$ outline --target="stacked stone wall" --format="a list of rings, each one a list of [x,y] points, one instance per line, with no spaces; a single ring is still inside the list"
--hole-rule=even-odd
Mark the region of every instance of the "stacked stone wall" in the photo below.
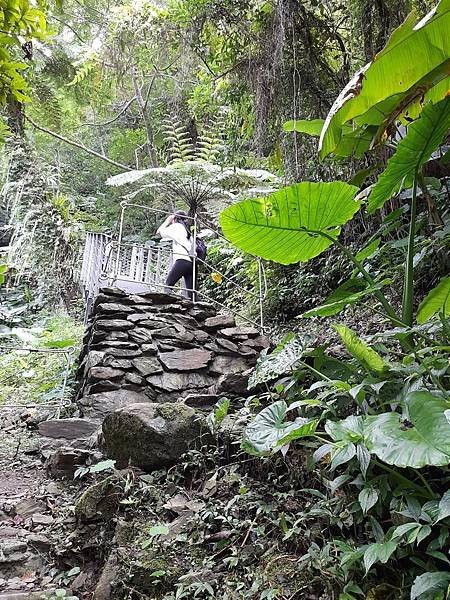
[[[181,297],[157,293],[129,295],[117,289],[103,288],[95,301],[90,324],[86,332],[78,373],[80,384],[78,402],[83,416],[101,420],[108,414],[129,404],[147,402],[157,403],[182,401],[197,408],[204,404],[211,405],[220,396],[241,396],[246,394],[248,376],[261,350],[269,346],[269,340],[254,327],[236,326],[234,318],[231,314],[218,314],[212,305],[199,302],[195,304]]]

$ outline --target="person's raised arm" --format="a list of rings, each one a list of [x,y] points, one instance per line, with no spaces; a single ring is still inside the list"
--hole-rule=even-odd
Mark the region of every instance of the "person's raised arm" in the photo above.
[[[169,215],[162,224],[158,228],[156,233],[162,237],[166,234],[166,231],[168,227],[172,224],[174,219],[174,215]]]

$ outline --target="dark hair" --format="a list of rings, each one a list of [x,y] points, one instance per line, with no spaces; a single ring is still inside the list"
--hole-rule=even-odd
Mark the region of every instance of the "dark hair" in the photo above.
[[[181,210],[177,210],[174,214],[174,222],[182,224],[185,227],[187,235],[188,240],[189,240],[191,236],[190,225],[190,218],[189,220],[188,215],[185,211]]]

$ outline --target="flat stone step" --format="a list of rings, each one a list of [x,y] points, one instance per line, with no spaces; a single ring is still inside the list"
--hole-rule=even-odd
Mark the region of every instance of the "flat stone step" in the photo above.
[[[40,600],[51,597],[54,593],[56,589],[47,589],[47,590],[28,592],[8,592],[0,593],[0,600]]]

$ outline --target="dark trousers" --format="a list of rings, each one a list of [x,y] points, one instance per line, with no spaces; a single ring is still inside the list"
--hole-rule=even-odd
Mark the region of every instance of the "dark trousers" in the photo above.
[[[187,291],[187,295],[189,299],[193,300],[193,264],[191,260],[177,259],[174,263],[169,273],[164,285],[172,287],[183,277]],[[166,288],[168,289],[164,290],[169,293],[175,290]]]

